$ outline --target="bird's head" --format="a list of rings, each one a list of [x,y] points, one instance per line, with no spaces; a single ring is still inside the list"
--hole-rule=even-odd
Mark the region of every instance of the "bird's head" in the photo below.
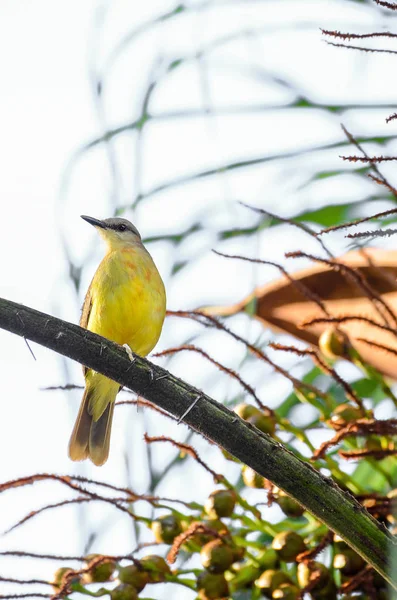
[[[134,246],[142,244],[141,237],[135,226],[129,221],[123,218],[109,218],[102,220],[83,215],[80,217],[94,226],[105,241],[109,250],[121,249],[127,246]]]

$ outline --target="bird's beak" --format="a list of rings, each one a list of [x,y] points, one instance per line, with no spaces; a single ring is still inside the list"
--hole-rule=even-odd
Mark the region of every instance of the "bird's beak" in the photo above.
[[[106,228],[106,224],[102,221],[95,218],[83,215],[81,215],[81,218],[87,222],[95,227],[103,228],[104,229]]]

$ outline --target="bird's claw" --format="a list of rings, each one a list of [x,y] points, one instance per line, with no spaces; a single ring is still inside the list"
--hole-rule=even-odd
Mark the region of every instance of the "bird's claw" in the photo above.
[[[202,396],[199,394],[189,406],[186,410],[179,418],[177,422],[179,425],[187,415],[194,407]]]
[[[125,349],[127,354],[129,358],[132,363],[135,361],[135,356],[134,356],[132,351],[128,344],[123,344],[123,348]]]

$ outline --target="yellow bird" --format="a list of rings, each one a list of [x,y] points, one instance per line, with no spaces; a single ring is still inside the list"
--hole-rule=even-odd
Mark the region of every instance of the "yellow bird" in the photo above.
[[[143,245],[140,234],[132,223],[122,218],[111,218],[100,220],[86,216],[81,217],[95,227],[105,241],[107,251],[92,280],[84,301],[80,325],[121,345],[126,345],[139,356],[146,356],[156,344],[161,332],[166,310],[166,295],[164,285],[150,254]],[[118,383],[93,370],[84,367],[85,390],[75,425],[69,443],[69,457],[75,461],[90,458],[93,463],[99,466],[105,463],[108,458],[111,428],[115,399],[121,387]]]

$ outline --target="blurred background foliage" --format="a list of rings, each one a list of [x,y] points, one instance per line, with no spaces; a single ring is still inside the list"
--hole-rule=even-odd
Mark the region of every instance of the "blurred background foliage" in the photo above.
[[[303,249],[318,255],[321,249],[317,240],[284,219],[310,226],[315,231],[393,208],[397,202],[393,190],[366,176],[375,170],[373,164],[342,161],[341,156],[361,155],[358,143],[369,156],[396,156],[395,121],[385,122],[395,109],[395,88],[390,84],[395,66],[395,40],[385,37],[346,41],[323,35],[320,29],[357,33],[394,31],[397,12],[371,0],[299,2],[284,0],[221,1],[176,3],[163,1],[141,7],[138,20],[129,2],[99,2],[90,45],[89,70],[93,99],[102,133],[82,146],[65,167],[58,208],[69,277],[63,286],[71,307],[79,306],[101,252],[95,237],[88,237],[84,258],[73,247],[73,228],[85,196],[84,211],[98,218],[123,214],[137,225],[165,280],[170,310],[192,310],[204,305],[232,304],[280,274],[272,267],[221,258],[211,250],[274,261],[291,271],[310,262],[286,259],[285,252]],[[300,507],[289,503],[283,494],[186,429],[150,411],[118,407],[113,452],[122,466],[119,472],[105,475],[123,497],[92,510],[90,502],[77,502],[81,555],[94,551],[120,558],[138,546],[137,559],[143,555],[143,543],[171,541],[195,523],[224,516],[227,522],[221,536],[204,528],[180,543],[176,575],[163,563],[145,571],[172,582],[145,589],[139,597],[193,598],[200,573],[216,573],[221,592],[200,591],[200,598],[225,597],[224,571],[234,598],[299,598],[304,588],[315,598],[337,598],[336,586],[346,585],[337,597],[382,598],[387,591],[358,558]],[[168,369],[230,407],[258,401],[267,408],[260,414],[240,415],[257,422],[305,460],[340,427],[359,418],[394,417],[396,401],[387,384],[375,374],[342,362],[334,368],[353,392],[349,397],[339,381],[305,356],[301,358],[269,348],[269,340],[297,344],[290,336],[273,334],[245,315],[240,313],[224,322],[242,341],[196,320],[168,316],[158,350],[177,349],[158,359]],[[341,485],[365,501],[374,514],[392,527],[392,491],[397,483],[395,456],[363,456],[358,464],[339,455],[338,450],[394,450],[391,431],[344,438],[313,463]],[[210,508],[214,480],[184,447],[141,440],[144,431],[193,446],[214,472],[233,507],[218,515]],[[202,542],[226,544],[226,567],[213,567],[210,548],[198,558]],[[134,503],[121,491],[126,485],[138,493],[171,497],[189,505],[144,499]],[[352,247],[339,230],[326,237],[327,248],[336,256]],[[281,543],[294,550],[286,557],[274,541],[288,532],[301,536]],[[285,573],[274,589],[262,573],[270,569]],[[79,381],[79,371],[65,362],[65,383]],[[381,173],[393,184],[393,161],[380,165]],[[118,504],[133,513],[133,526],[127,529],[128,516],[119,516]],[[73,586],[83,594],[89,590],[87,574]],[[170,538],[165,537],[159,516],[169,516]],[[250,352],[249,343],[269,357],[267,362]],[[297,566],[296,557],[307,550],[314,553],[299,560],[309,571]],[[368,50],[334,47],[329,42],[364,47]],[[306,384],[295,389],[285,373]],[[66,594],[71,578],[66,577],[58,587]],[[379,228],[396,220],[391,216],[376,223]],[[261,208],[271,214],[259,214],[243,204]],[[319,554],[327,572],[312,561]],[[106,582],[115,570],[114,564],[106,577],[93,580]],[[390,248],[390,240],[382,238],[377,245]],[[365,404],[363,410],[355,405],[355,395]],[[122,392],[120,402],[131,398],[131,393]],[[202,350],[186,352],[186,343]],[[89,572],[97,565],[88,560]],[[165,556],[163,545],[155,552]]]

